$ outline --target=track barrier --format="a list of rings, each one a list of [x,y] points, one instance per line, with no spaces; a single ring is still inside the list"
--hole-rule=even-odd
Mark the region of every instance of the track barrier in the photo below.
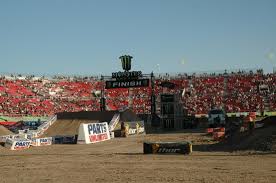
[[[190,142],[144,142],[143,146],[144,154],[165,154],[169,153],[178,154],[188,154],[192,153],[192,143]]]
[[[23,139],[14,139],[8,138],[5,143],[5,147],[11,150],[20,150],[27,149],[29,148],[31,144],[31,140]]]
[[[77,136],[69,135],[65,136],[56,136],[52,137],[52,143],[55,144],[76,144],[77,142]]]
[[[102,122],[104,123],[97,123],[81,124],[79,128],[79,130],[77,142],[79,144],[86,144],[95,143],[103,141],[104,141],[112,139],[110,137],[109,127],[107,122]]]
[[[32,141],[31,145],[34,146],[45,146],[52,145],[52,137],[44,137],[46,138],[42,138],[32,139]]]

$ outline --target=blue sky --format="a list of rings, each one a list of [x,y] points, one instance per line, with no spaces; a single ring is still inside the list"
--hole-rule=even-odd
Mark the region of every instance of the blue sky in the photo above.
[[[109,74],[114,71],[122,70],[118,57],[124,54],[129,54],[133,56],[133,70],[142,70],[145,74],[152,71],[159,72],[186,72],[222,70],[226,69],[261,68],[268,72],[272,72],[272,68],[276,66],[276,0],[270,0],[128,0],[49,0],[45,1],[39,0],[0,0],[0,73],[69,74]],[[270,52],[271,58],[267,58]]]

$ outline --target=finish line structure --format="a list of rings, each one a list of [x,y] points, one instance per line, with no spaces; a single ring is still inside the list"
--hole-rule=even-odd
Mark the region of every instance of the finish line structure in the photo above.
[[[154,88],[154,76],[153,72],[149,74],[143,74],[142,71],[130,71],[131,69],[132,56],[128,55],[124,55],[119,57],[121,61],[122,67],[124,71],[113,72],[110,76],[101,76],[101,80],[104,84],[105,83],[101,90],[100,110],[105,112],[106,108],[106,98],[104,94],[105,89],[107,89],[128,88],[151,87],[151,115],[154,115],[156,112],[156,108]]]

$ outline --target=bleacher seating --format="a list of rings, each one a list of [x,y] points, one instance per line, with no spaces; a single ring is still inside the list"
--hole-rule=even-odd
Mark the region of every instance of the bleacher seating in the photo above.
[[[276,74],[248,73],[234,73],[222,75],[189,76],[177,77],[156,78],[154,90],[155,96],[163,92],[172,93],[182,93],[181,101],[190,114],[207,114],[212,107],[223,107],[228,112],[272,111],[276,111]],[[80,111],[100,110],[99,96],[93,96],[93,91],[99,91],[104,87],[104,83],[94,78],[80,78],[76,79],[68,78],[53,79],[26,77],[8,77],[2,76],[0,79],[0,114],[11,116],[21,115],[42,116],[48,116],[58,112],[69,111],[67,112]],[[135,112],[140,113],[150,113],[151,88],[134,88],[132,89],[111,89],[105,90],[106,103],[113,109],[118,109],[122,107],[127,106],[131,103]],[[160,84],[163,80],[168,80],[177,86],[174,88],[162,88]]]

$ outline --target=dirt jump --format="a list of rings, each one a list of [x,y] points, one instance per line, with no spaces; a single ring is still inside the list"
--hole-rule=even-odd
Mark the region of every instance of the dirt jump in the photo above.
[[[213,151],[217,150],[230,151],[235,151],[248,150],[257,151],[272,152],[276,152],[276,120],[275,118],[271,118],[269,119],[264,121],[264,126],[261,128],[257,128],[252,131],[248,131],[242,132],[241,133],[239,129],[236,129],[233,133],[228,136],[228,138],[219,143],[213,145],[209,150],[213,150]]]
[[[0,126],[0,136],[6,135],[10,135],[14,133],[12,132],[5,127],[1,125]]]
[[[81,123],[88,123],[99,122],[97,121],[81,119],[61,119],[59,120],[58,120],[51,126],[45,132],[42,136],[43,137],[48,137],[60,135],[76,135],[78,134],[78,130]]]

